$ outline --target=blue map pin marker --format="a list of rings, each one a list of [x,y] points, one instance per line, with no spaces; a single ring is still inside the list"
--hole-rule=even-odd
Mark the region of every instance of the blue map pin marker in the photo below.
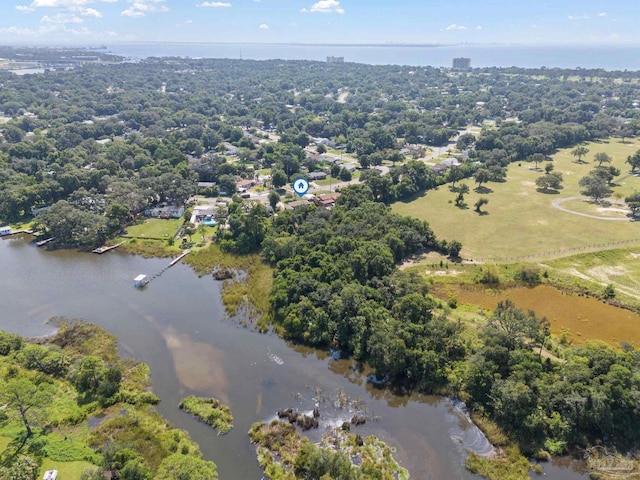
[[[308,181],[306,179],[302,178],[298,178],[294,180],[293,185],[293,190],[300,198],[308,192],[310,186]]]

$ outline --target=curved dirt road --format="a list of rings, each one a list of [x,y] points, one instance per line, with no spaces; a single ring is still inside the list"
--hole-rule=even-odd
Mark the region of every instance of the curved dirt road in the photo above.
[[[599,220],[616,221],[630,221],[629,218],[620,218],[604,217],[578,212],[573,211],[568,209],[561,206],[561,203],[572,200],[580,200],[585,199],[588,197],[580,196],[574,196],[553,200],[552,205],[553,207],[562,211],[576,215]]]

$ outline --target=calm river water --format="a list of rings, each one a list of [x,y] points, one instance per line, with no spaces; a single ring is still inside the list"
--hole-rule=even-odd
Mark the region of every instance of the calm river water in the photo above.
[[[155,274],[168,264],[168,259],[145,259],[116,251],[101,255],[68,251],[51,252],[36,248],[29,237],[0,240],[0,329],[38,337],[52,332],[45,320],[53,316],[79,317],[98,324],[118,336],[121,354],[141,360],[151,367],[154,390],[162,400],[158,411],[176,426],[187,430],[201,448],[206,458],[217,462],[220,479],[228,480],[259,480],[262,476],[247,435],[252,422],[271,419],[277,409],[292,406],[304,410],[313,408],[316,394],[321,392],[321,428],[312,435],[319,435],[326,426],[349,418],[354,412],[334,406],[338,393],[363,402],[368,413],[377,419],[356,430],[362,435],[375,434],[397,448],[396,457],[415,479],[453,480],[477,478],[463,468],[466,447],[481,449],[486,447],[484,439],[452,402],[438,397],[414,395],[410,398],[397,396],[388,391],[373,388],[349,361],[331,359],[324,352],[292,347],[277,337],[255,333],[224,317],[220,296],[220,284],[210,277],[198,278],[188,266],[179,264],[155,279],[143,290],[134,289],[133,278],[140,273]],[[219,437],[210,429],[176,408],[180,399],[189,394],[215,396],[230,405],[236,420],[234,431]],[[575,471],[580,465],[544,465],[547,479],[570,480],[587,477]]]

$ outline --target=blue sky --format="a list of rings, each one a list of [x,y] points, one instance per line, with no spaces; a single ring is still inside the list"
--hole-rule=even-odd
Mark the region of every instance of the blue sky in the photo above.
[[[640,11],[635,0],[530,0],[285,0],[0,0],[0,44],[78,44],[150,41],[254,43],[437,43],[441,44],[480,43],[640,45]]]

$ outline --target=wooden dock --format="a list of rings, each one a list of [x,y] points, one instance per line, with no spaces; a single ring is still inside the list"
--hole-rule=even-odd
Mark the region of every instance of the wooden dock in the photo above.
[[[27,230],[23,229],[23,230],[12,231],[1,236],[0,237],[0,238],[4,238],[6,237],[8,238],[16,235],[27,234],[32,235],[34,232],[31,230]]]
[[[181,255],[176,258],[169,264],[167,268],[169,268],[175,265],[187,255],[190,253],[190,250],[185,250]]]
[[[166,266],[161,270],[155,274],[148,278],[146,275],[141,275],[134,280],[138,279],[145,276],[145,281],[144,285],[155,279],[159,277],[163,274],[170,268],[180,262],[184,257],[190,253],[190,250],[186,250],[177,257],[171,261],[171,263]],[[136,284],[136,286],[144,286],[139,281],[140,285]]]
[[[109,251],[117,248],[123,244],[125,242],[121,242],[117,244],[110,246],[105,246],[99,247],[93,250],[92,249],[92,253],[101,254],[105,253]]]
[[[40,247],[45,245],[50,242],[54,240],[54,237],[52,237],[50,238],[36,242],[36,246]]]

